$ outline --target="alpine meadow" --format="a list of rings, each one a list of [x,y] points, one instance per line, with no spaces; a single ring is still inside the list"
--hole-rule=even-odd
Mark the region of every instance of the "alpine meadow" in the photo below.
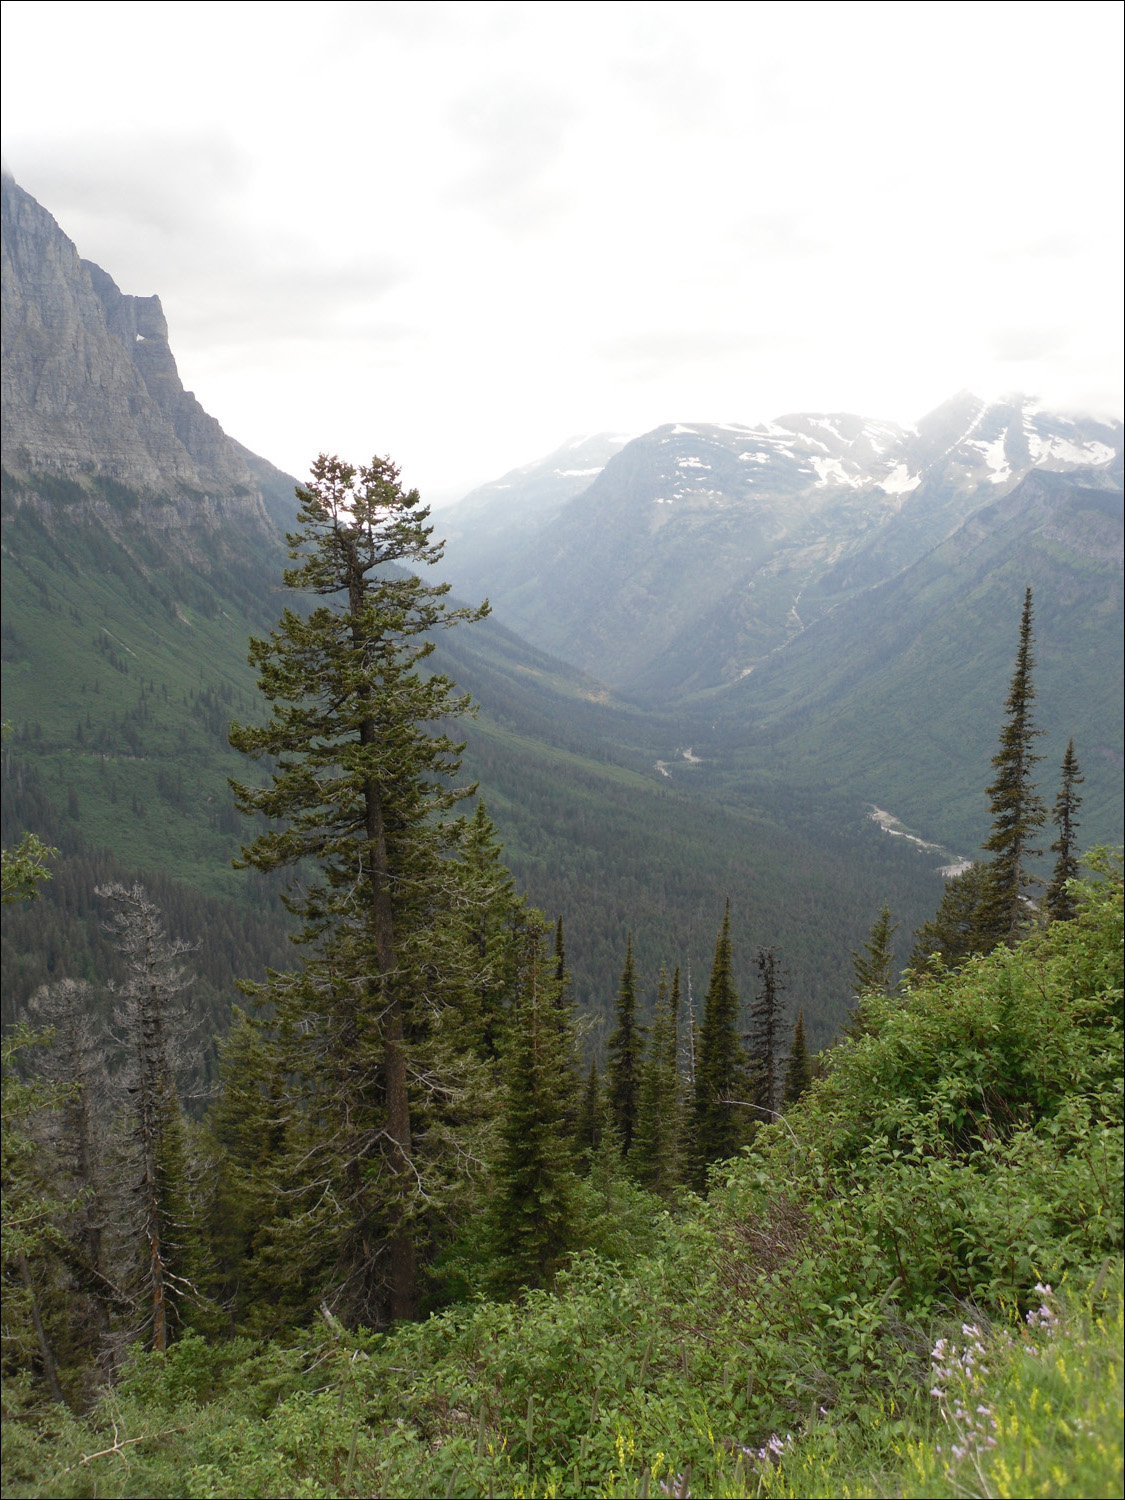
[[[126,294],[7,173],[3,181],[3,1494],[18,1497],[1104,1496],[1123,1492],[1122,424],[1113,418],[960,392],[912,425],[831,410],[586,434],[434,511],[373,433],[374,455],[319,453],[299,481],[233,440],[182,384],[160,298]],[[402,7],[405,28],[439,8]]]

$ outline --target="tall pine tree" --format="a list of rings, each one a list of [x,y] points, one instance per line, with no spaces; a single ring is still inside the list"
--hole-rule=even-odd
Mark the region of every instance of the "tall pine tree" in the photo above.
[[[681,1108],[677,1027],[679,976],[677,969],[670,993],[666,972],[661,969],[648,1054],[642,1070],[636,1133],[630,1158],[631,1173],[637,1182],[666,1198],[680,1182],[679,1144]]]
[[[266,785],[234,784],[240,810],[274,824],[243,851],[243,862],[264,871],[299,866],[313,878],[291,888],[287,904],[301,920],[302,970],[272,975],[259,996],[274,1005],[285,1070],[305,1109],[293,1132],[289,1232],[279,1234],[275,1248],[300,1258],[282,1269],[286,1287],[303,1281],[308,1298],[325,1297],[349,1319],[372,1323],[415,1315],[419,1256],[425,1221],[475,1154],[458,1141],[449,1101],[467,1101],[473,1086],[472,1056],[445,1012],[464,1001],[467,966],[459,953],[450,973],[450,934],[459,930],[466,891],[451,863],[465,843],[466,823],[446,816],[466,792],[455,788],[461,749],[443,727],[470,707],[446,676],[421,670],[439,630],[488,612],[446,606],[447,585],[427,583],[401,566],[425,568],[441,559],[417,491],[403,491],[396,465],[379,457],[359,469],[321,454],[308,486],[298,490],[298,529],[291,536],[286,586],[321,601],[306,615],[287,609],[268,639],[252,641],[250,657],[271,710],[266,726],[234,725],[230,743],[272,767]]]
[[[584,1171],[588,1170],[600,1143],[603,1112],[602,1090],[596,1061],[592,1061],[580,1100],[574,1138],[576,1163]]]
[[[783,1018],[783,977],[776,947],[758,947],[756,956],[759,984],[750,1012],[748,1045],[753,1103],[764,1117],[771,1117],[779,1110],[782,1098]]]
[[[716,945],[709,987],[706,994],[695,1060],[695,1085],[690,1132],[693,1182],[699,1187],[705,1186],[707,1168],[711,1163],[731,1157],[742,1147],[745,1137],[740,1111],[745,1102],[746,1068],[738,1030],[739,998],[734,986],[730,926],[730,909],[728,900]]]
[[[1079,865],[1077,854],[1077,825],[1076,816],[1082,800],[1076,788],[1084,781],[1071,737],[1068,743],[1061,769],[1061,781],[1053,812],[1053,818],[1059,835],[1051,847],[1056,859],[1046,897],[1049,914],[1054,920],[1071,920],[1077,911],[1067,882],[1079,878]]]
[[[522,941],[518,995],[510,1019],[504,1059],[504,1099],[500,1123],[501,1142],[489,1219],[489,1243],[498,1264],[493,1278],[499,1288],[508,1292],[550,1284],[570,1245],[577,1183],[573,1162],[573,1140],[566,1116],[573,1099],[573,1036],[560,1019],[569,1013],[560,1008],[557,955],[549,952],[546,930],[536,916],[529,918]]]
[[[982,863],[974,863],[946,881],[942,899],[933,918],[915,931],[908,963],[909,970],[920,973],[935,956],[947,967],[953,969],[981,947],[980,928],[980,913],[987,889],[988,867]]]
[[[1033,884],[1026,862],[1041,851],[1033,847],[1035,832],[1046,821],[1046,812],[1033,780],[1035,764],[1042,758],[1033,751],[1035,739],[1042,733],[1034,725],[1032,712],[1035,695],[1033,680],[1034,655],[1032,590],[1028,585],[1023,605],[1016,662],[1005,707],[1007,720],[1001,732],[999,750],[993,758],[994,779],[987,789],[992,817],[991,834],[982,847],[993,856],[986,869],[982,902],[976,918],[976,946],[986,952],[1000,943],[1015,944],[1028,924],[1027,891]]]
[[[807,1090],[812,1080],[812,1062],[808,1049],[803,1019],[803,1011],[799,1011],[786,1069],[783,1099],[786,1105],[797,1102]]]
[[[643,1033],[636,1020],[636,985],[631,933],[627,937],[627,950],[616,1002],[616,1026],[608,1041],[607,1095],[614,1120],[620,1136],[622,1156],[628,1158],[636,1129],[643,1051]]]
[[[893,923],[889,907],[885,902],[861,951],[852,951],[853,969],[852,991],[857,999],[844,1030],[846,1035],[856,1037],[866,1034],[869,1028],[864,1012],[863,998],[868,992],[889,993],[892,987],[892,975],[894,959],[893,940],[898,924]]]

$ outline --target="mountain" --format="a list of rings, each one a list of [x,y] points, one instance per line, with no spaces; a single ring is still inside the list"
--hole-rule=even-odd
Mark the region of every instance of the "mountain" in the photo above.
[[[1119,842],[1122,828],[1122,425],[1045,411],[1026,397],[989,404],[962,392],[910,429],[842,414],[791,414],[758,426],[670,423],[623,446],[587,488],[531,533],[512,532],[466,580],[472,590],[489,593],[499,617],[544,648],[601,677],[632,701],[676,718],[675,736],[660,753],[666,773],[702,792],[752,803],[762,775],[887,806],[927,838],[970,854],[988,827],[984,800],[1025,584],[1035,589],[1046,781],[1072,733],[1087,767],[1085,834],[1091,840]]]
[[[111,498],[125,492],[157,502],[135,512],[142,525],[163,530],[270,532],[273,528],[262,484],[275,493],[281,473],[231,440],[180,381],[159,297],[126,296],[103,269],[83,259],[46,210],[5,174],[2,184],[4,367],[2,393],[5,464],[12,494],[32,503],[46,499],[96,508],[105,524],[112,524]]]
[[[502,532],[500,496],[493,500],[495,546],[471,568],[451,543],[451,572],[468,592],[488,593],[500,618],[535,642],[630,694],[680,694],[737,680],[801,627],[810,608],[822,609],[857,588],[881,582],[951,534],[966,517],[1012,489],[1033,469],[1065,473],[1092,469],[1109,477],[1122,458],[1122,426],[1049,414],[1023,399],[989,405],[963,393],[910,429],[848,415],[791,415],[757,426],[667,424],[623,446],[586,488],[531,531],[521,524]],[[459,507],[449,514],[454,536]]]
[[[455,507],[441,511],[440,523],[447,544],[442,570],[456,588],[471,595],[475,574],[516,538],[525,538],[555,517],[567,502],[584,491],[629,439],[624,435],[602,433],[573,437],[547,457],[515,469],[467,494]]]
[[[6,920],[4,963],[5,1021],[43,979],[72,972],[100,979],[114,973],[92,888],[108,879],[144,879],[157,890],[177,933],[202,940],[197,1004],[214,1033],[225,1029],[237,976],[292,961],[276,886],[230,865],[247,831],[232,805],[226,778],[248,770],[227,744],[228,721],[262,712],[246,653],[248,636],[270,630],[281,610],[282,531],[294,518],[293,481],[230,438],[181,385],[157,299],[129,297],[77,251],[48,213],[8,179],[4,185],[5,470],[3,479],[4,715],[14,728],[2,758],[5,843],[31,827],[62,851],[40,902]],[[743,806],[722,794],[703,800],[655,768],[676,723],[617,698],[602,682],[491,621],[442,636],[435,659],[482,705],[467,727],[466,779],[479,778],[517,880],[533,902],[564,918],[577,998],[593,1018],[608,1014],[630,930],[641,973],[652,977],[662,961],[705,975],[725,897],[739,926],[740,979],[750,983],[753,943],[780,942],[790,967],[790,994],[819,1043],[833,1035],[847,1000],[850,959],[885,896],[912,926],[931,913],[941,891],[934,858],[892,845],[867,820],[860,804],[774,786]],[[543,464],[515,472],[509,488],[546,521],[580,488],[623,442],[606,435],[571,443]],[[494,517],[499,486],[474,501],[480,529],[503,537],[516,523]]]

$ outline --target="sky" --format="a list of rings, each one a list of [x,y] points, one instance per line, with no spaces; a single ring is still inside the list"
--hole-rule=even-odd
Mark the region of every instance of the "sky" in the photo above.
[[[987,398],[1021,390],[1057,409],[1122,414],[1122,6],[1108,3],[895,3],[582,3],[115,3],[9,0],[3,6],[3,153],[12,174],[126,293],[161,295],[183,381],[233,436],[300,478],[321,450],[358,462],[385,453],[438,505],[585,432],[640,433],[667,421],[755,422],[793,411],[850,411],[909,423],[965,387]]]

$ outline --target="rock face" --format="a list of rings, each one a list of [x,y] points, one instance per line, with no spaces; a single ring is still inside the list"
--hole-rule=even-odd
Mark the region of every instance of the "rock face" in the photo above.
[[[126,488],[136,496],[162,500],[160,524],[217,526],[232,523],[259,529],[271,527],[258,461],[231,439],[180,382],[159,298],[124,295],[106,271],[83,259],[49,213],[7,175],[2,184],[3,276],[3,371],[4,468],[21,482],[18,493],[34,494],[36,476],[68,480],[89,492],[93,504],[99,479]]]

